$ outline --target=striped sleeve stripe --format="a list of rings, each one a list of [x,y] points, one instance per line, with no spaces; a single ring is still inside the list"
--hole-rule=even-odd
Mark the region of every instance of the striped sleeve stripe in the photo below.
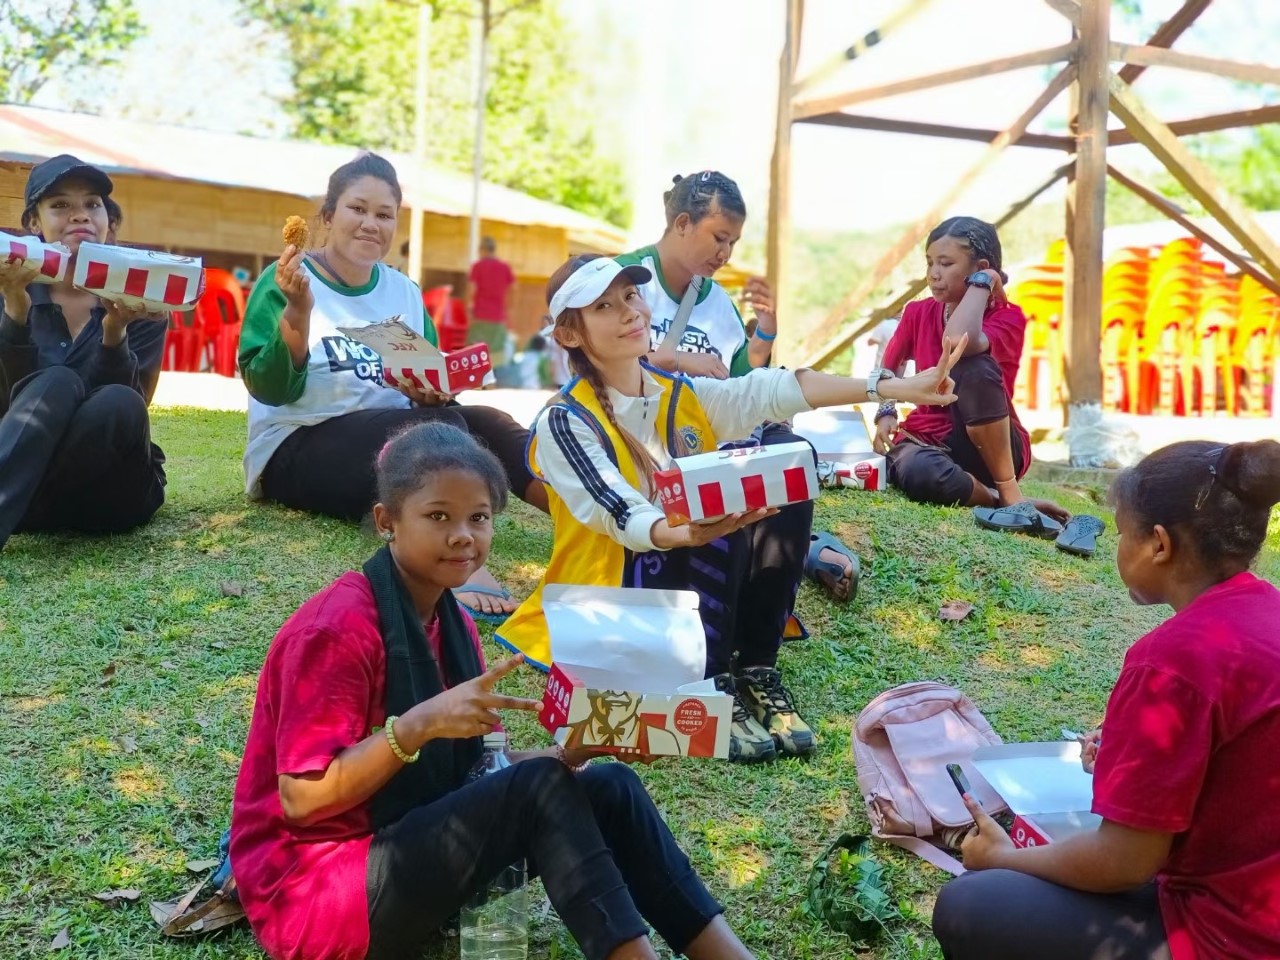
[[[569,412],[562,407],[553,406],[548,411],[548,424],[556,444],[574,470],[579,481],[596,502],[607,511],[620,529],[624,529],[631,513],[631,505],[609,486],[591,461],[589,456],[573,433],[569,418]]]

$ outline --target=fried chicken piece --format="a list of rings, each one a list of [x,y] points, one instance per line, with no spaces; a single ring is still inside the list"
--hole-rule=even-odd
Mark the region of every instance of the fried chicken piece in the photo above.
[[[309,229],[305,218],[295,215],[287,217],[282,233],[285,245],[291,245],[300,250],[304,250],[308,244],[309,236]]]

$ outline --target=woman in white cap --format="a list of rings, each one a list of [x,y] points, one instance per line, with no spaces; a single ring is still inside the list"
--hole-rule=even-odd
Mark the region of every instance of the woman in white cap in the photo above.
[[[61,283],[36,283],[37,272],[17,262],[0,262],[0,449],[0,549],[15,531],[65,530],[90,533],[124,532],[148,522],[164,501],[163,453],[151,442],[147,408],[159,377],[167,321],[102,299],[71,285],[71,267]],[[26,184],[22,227],[45,242],[63,244],[74,256],[83,242],[111,242],[123,216],[110,195],[114,184],[102,170],[66,154],[34,166]]]
[[[779,751],[797,754],[813,750],[814,735],[798,714],[776,666],[780,635],[778,617],[741,616],[749,547],[742,529],[778,512],[769,508],[728,516],[715,522],[672,526],[654,501],[653,475],[676,457],[716,450],[717,438],[741,436],[763,420],[784,420],[805,409],[866,401],[868,382],[814,372],[760,369],[738,378],[684,380],[648,364],[650,311],[638,288],[652,277],[647,267],[586,255],[571,259],[550,278],[547,291],[555,338],[568,352],[575,377],[536,419],[529,451],[530,469],[547,483],[554,531],[552,556],[541,585],[498,632],[499,640],[545,668],[551,657],[541,598],[545,583],[682,589],[698,591],[707,647],[706,676],[735,698],[729,757],[742,763],[772,759]],[[917,403],[952,403],[949,370],[965,344],[944,350],[941,364],[912,378],[886,378],[879,385],[880,395]],[[746,706],[751,679],[768,677],[765,720],[759,720]],[[784,616],[795,584],[773,593],[772,602]]]

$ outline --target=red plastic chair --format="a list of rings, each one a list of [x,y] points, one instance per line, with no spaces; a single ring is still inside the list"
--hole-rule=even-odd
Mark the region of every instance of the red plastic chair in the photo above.
[[[443,315],[452,294],[452,285],[443,285],[423,290],[422,295],[424,308],[438,328],[441,324]]]
[[[206,287],[195,307],[196,326],[200,329],[202,341],[198,352],[210,370],[226,377],[234,377],[236,373],[237,349],[245,312],[245,297],[240,285],[229,272],[209,267],[206,271]]]
[[[201,349],[201,332],[197,322],[187,324],[187,316],[185,312],[174,311],[169,314],[169,323],[166,335],[162,369],[170,371],[192,372],[196,369]]]
[[[440,349],[446,352],[460,349],[467,345],[467,338],[469,323],[463,301],[457,298],[451,298],[448,302],[448,309],[441,322],[437,323]]]

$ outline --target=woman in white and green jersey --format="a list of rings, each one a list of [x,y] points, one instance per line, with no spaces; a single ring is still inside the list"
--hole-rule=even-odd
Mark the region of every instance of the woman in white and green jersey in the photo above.
[[[777,329],[772,290],[763,278],[752,277],[745,290],[757,322],[750,337],[733,299],[712,277],[728,262],[745,224],[746,207],[736,182],[718,171],[704,171],[674,178],[674,186],[665,195],[666,230],[657,243],[617,258],[618,263],[642,265],[653,276],[637,288],[651,311],[651,364],[686,377],[734,378],[768,365]],[[747,587],[742,591],[738,616],[759,622],[776,621],[779,640],[794,633],[796,626],[792,613],[795,586],[806,573],[842,603],[854,598],[859,570],[858,557],[829,533],[812,535],[813,501],[787,505],[776,514],[747,528],[751,546]],[[745,673],[736,679],[748,709],[766,729],[775,729],[779,717],[785,718],[784,729],[799,731],[811,749],[812,733],[798,713],[775,668]],[[751,438],[727,438],[730,446],[745,443],[774,444],[803,441],[784,423],[758,425]],[[697,288],[696,299],[678,340],[668,337],[683,297],[692,284]],[[784,752],[798,752],[788,732],[779,744]]]
[[[397,316],[435,344],[437,335],[415,282],[382,262],[393,241],[402,195],[394,168],[382,157],[365,153],[333,172],[319,217],[325,229],[323,244],[303,252],[291,246],[259,278],[248,301],[238,355],[240,370],[250,394],[248,443],[243,457],[248,495],[270,499],[294,508],[352,520],[363,518],[375,501],[374,463],[377,453],[396,432],[426,419],[447,422],[482,439],[503,464],[513,493],[545,511],[546,492],[528,471],[524,451],[529,432],[505,413],[494,408],[458,405],[447,396],[405,384],[393,389],[384,383],[382,359],[376,352],[343,334],[340,328],[369,325]],[[457,596],[476,616],[502,620],[516,605],[483,568]]]

